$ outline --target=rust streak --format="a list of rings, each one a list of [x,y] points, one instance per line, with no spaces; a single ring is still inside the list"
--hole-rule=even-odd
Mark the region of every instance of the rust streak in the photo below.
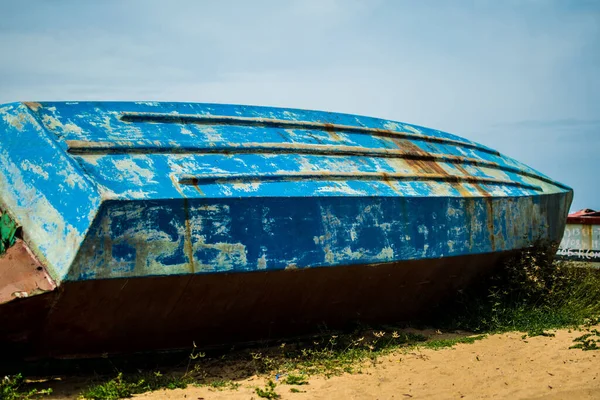
[[[496,249],[495,237],[494,216],[493,207],[491,198],[485,198],[485,202],[487,219],[487,227],[489,234],[492,250],[495,251]]]
[[[38,102],[23,102],[23,104],[31,110],[35,112],[43,106]]]
[[[451,185],[461,196],[462,197],[472,197],[472,194],[466,189],[462,183],[458,182],[452,182]]]
[[[472,184],[478,192],[484,197],[490,197],[491,195],[490,193],[483,188],[480,184],[476,183]],[[475,176],[470,174],[461,164],[455,164],[454,167],[461,172],[466,176],[470,176],[475,177]]]
[[[340,132],[346,132],[378,136],[404,138],[408,138],[427,142],[451,144],[468,148],[474,148],[495,155],[500,155],[497,151],[488,148],[474,143],[466,142],[453,139],[406,132],[385,129],[371,128],[360,126],[346,125],[317,122],[286,120],[266,118],[241,117],[204,115],[194,114],[173,114],[157,113],[135,112],[125,112],[119,117],[123,122],[144,123],[167,123],[217,125],[259,126],[266,127],[281,127],[295,129],[302,129],[306,130],[317,129],[321,130],[327,128]]]
[[[185,231],[184,248],[189,261],[190,267],[190,272],[195,273],[195,267],[193,251],[193,247],[191,239],[192,238],[191,233],[191,226],[190,221],[188,199],[184,197],[183,202],[185,218]]]
[[[417,173],[413,174],[397,173],[367,172],[341,172],[319,171],[307,171],[303,172],[290,172],[258,175],[256,174],[220,174],[184,175],[180,176],[178,183],[184,185],[192,185],[213,183],[240,182],[284,181],[315,180],[373,180],[377,181],[388,180],[421,181],[459,182],[492,184],[521,187],[539,191],[543,191],[540,187],[533,185],[512,181],[508,181],[499,179],[468,176],[462,176],[450,175],[444,170],[444,174],[434,173]],[[434,171],[436,167],[430,165],[429,167]]]
[[[332,139],[334,141],[338,142],[342,141],[341,137],[336,133],[334,124],[329,123],[325,123],[324,126],[325,130]]]
[[[394,191],[395,193],[402,194],[401,191],[399,191],[395,184],[390,180],[388,174],[386,173],[382,173],[382,181]]]
[[[200,188],[197,184],[195,184],[193,185],[195,189],[199,192],[200,195],[205,196],[205,194]]]

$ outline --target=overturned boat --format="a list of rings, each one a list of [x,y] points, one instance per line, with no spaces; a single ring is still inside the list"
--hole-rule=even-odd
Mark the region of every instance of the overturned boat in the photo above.
[[[556,247],[562,238],[573,190],[526,166],[487,147],[447,133],[403,123],[360,116],[303,110],[231,105],[140,102],[31,102],[0,105],[0,210],[5,253],[0,257],[0,341],[7,354],[45,357],[175,348],[271,338],[313,332],[321,322],[336,328],[352,321],[385,322],[412,319],[495,267],[506,256],[542,242]]]

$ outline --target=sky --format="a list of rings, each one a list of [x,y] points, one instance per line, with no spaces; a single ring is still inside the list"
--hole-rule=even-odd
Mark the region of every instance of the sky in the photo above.
[[[443,130],[492,147],[575,189],[572,211],[585,208],[600,209],[600,1],[517,0],[489,1],[315,0],[230,0],[214,1],[192,0],[114,0],[92,1],[68,0],[0,0],[0,103],[27,100],[159,100],[251,104],[335,111],[379,117]]]

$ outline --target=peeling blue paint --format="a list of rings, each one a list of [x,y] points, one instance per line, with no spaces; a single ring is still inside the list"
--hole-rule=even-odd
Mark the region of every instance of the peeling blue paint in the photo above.
[[[524,248],[541,239],[559,243],[573,190],[532,169],[489,148],[451,134],[407,124],[359,116],[311,111],[245,106],[181,103],[79,103],[18,103],[0,106],[0,203],[16,217],[33,251],[44,262],[57,282],[105,278],[275,270],[380,263],[486,253]]]

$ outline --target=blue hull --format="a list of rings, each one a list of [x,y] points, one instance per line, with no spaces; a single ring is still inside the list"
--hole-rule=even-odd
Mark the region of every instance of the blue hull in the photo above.
[[[250,282],[258,276],[278,276],[272,281],[290,287],[295,284],[282,276],[290,271],[333,275],[354,269],[355,281],[346,283],[357,292],[376,267],[388,278],[378,281],[380,287],[391,281],[390,290],[412,280],[406,273],[414,263],[436,271],[438,284],[406,291],[433,299],[468,282],[494,266],[503,256],[539,244],[554,246],[561,240],[573,190],[534,170],[487,147],[447,133],[403,123],[351,115],[260,107],[181,103],[72,103],[18,103],[0,106],[0,209],[21,226],[21,241],[31,254],[32,261],[15,267],[17,273],[0,278],[0,318],[3,303],[13,311],[35,302],[38,311],[59,292],[81,293],[78,288],[96,288],[97,293],[85,295],[114,300],[113,286],[139,280],[158,291],[162,282],[222,282]],[[438,279],[444,275],[442,265],[454,265],[458,259],[470,267],[453,271],[462,284],[445,287]],[[377,315],[377,290],[373,290],[361,315],[366,319]],[[64,302],[64,326],[79,325],[67,316],[77,314],[73,299]],[[45,330],[52,337],[54,322],[40,310],[41,325],[28,331]],[[217,297],[191,296],[185,284],[176,297],[215,303]],[[238,286],[238,293],[228,293],[230,304],[242,304],[248,294]],[[337,289],[331,278],[320,304],[329,304]],[[165,298],[161,315],[179,309]],[[97,342],[100,350],[109,349],[110,333]],[[101,310],[90,303],[89,319],[100,318]],[[356,306],[347,307],[337,313],[351,319]],[[91,323],[76,329],[93,337]],[[285,301],[308,302],[299,292]],[[114,305],[133,307],[125,295]],[[309,307],[297,315],[312,316],[319,314]],[[401,305],[393,318],[401,318],[401,309],[420,308]],[[347,295],[334,301],[348,305],[352,303]],[[193,324],[187,321],[177,332],[189,331]],[[3,336],[20,336],[14,329]],[[246,283],[256,291],[263,286]],[[266,307],[269,302],[253,301]]]

